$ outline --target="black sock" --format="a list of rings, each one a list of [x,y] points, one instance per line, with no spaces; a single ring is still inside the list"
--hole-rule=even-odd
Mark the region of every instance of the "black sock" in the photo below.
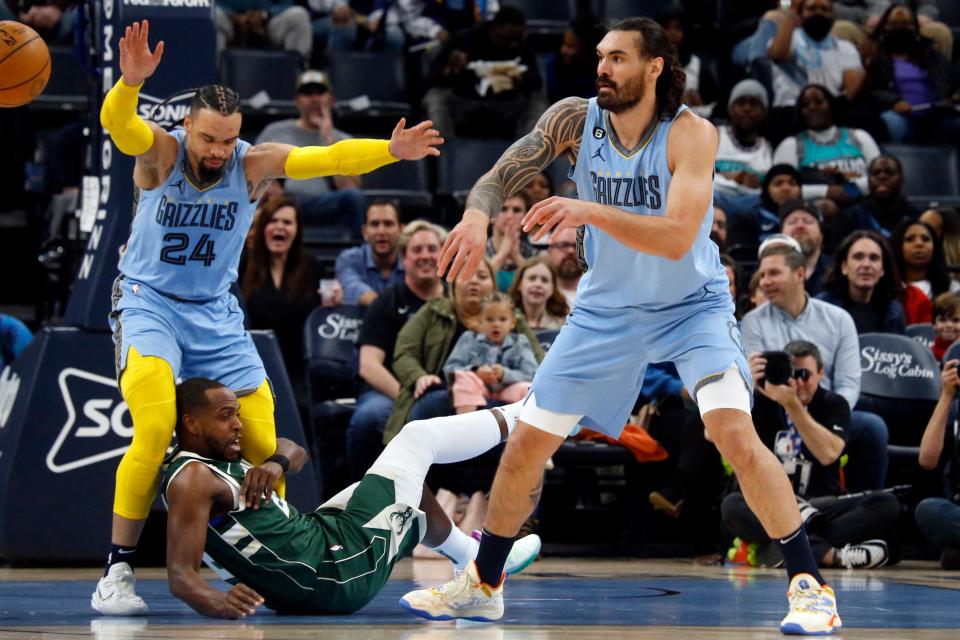
[[[495,586],[501,582],[505,563],[514,543],[514,537],[503,537],[490,533],[484,528],[477,557],[475,560],[480,580],[488,585]]]
[[[133,571],[135,568],[137,552],[136,547],[128,547],[111,543],[111,549],[104,571],[104,576],[106,576],[112,566],[117,563],[122,562],[128,563]]]
[[[779,549],[783,558],[790,580],[797,574],[805,573],[810,575],[823,586],[824,580],[818,569],[818,565],[814,556],[803,525],[801,525],[795,532],[778,541]]]

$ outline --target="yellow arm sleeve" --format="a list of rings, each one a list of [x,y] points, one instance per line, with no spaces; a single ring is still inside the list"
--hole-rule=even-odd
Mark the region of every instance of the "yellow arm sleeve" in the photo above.
[[[136,114],[138,95],[142,83],[136,87],[132,87],[124,83],[121,78],[106,95],[100,113],[100,122],[102,127],[109,132],[118,149],[125,154],[133,156],[143,154],[152,147],[154,140],[154,133],[147,123]]]
[[[389,140],[359,139],[346,139],[329,146],[318,146],[296,147],[291,150],[285,161],[284,171],[287,177],[295,179],[304,179],[335,175],[357,175],[369,172],[398,160],[388,150]]]

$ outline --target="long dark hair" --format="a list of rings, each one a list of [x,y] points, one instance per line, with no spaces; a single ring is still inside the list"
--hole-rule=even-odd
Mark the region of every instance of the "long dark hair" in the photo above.
[[[931,284],[932,297],[949,290],[950,284],[950,277],[945,258],[941,240],[929,224],[913,219],[904,219],[896,226],[891,235],[890,243],[898,269],[905,279],[907,271],[903,253],[903,244],[907,229],[911,226],[918,225],[924,227],[931,236],[933,243],[933,252],[931,261],[928,265],[926,275]]]
[[[872,230],[857,230],[848,235],[841,243],[836,250],[833,261],[824,277],[823,284],[825,289],[841,299],[846,304],[851,302],[849,291],[849,278],[842,273],[842,266],[848,257],[853,244],[862,239],[868,239],[876,243],[880,247],[882,258],[882,266],[884,273],[875,287],[869,304],[877,310],[885,310],[893,300],[897,299],[902,288],[901,278],[890,246],[882,235]]]
[[[901,2],[894,2],[884,11],[870,35],[871,39],[878,43],[878,44],[885,53],[890,53],[884,46],[884,38],[890,15],[895,9],[901,8],[905,8],[910,11],[915,33],[917,38],[916,45],[911,51],[905,52],[910,60],[914,62],[921,60],[921,54],[933,44],[929,39],[922,36],[920,30],[920,26],[917,14],[914,8],[909,4]]]
[[[656,82],[657,117],[662,120],[672,120],[682,102],[686,79],[686,75],[680,63],[678,52],[668,39],[662,26],[648,17],[621,19],[610,26],[609,31],[630,31],[640,33],[637,42],[638,48],[642,54],[650,58],[661,57],[664,62],[662,71]]]
[[[271,258],[264,236],[265,227],[270,223],[274,214],[281,208],[292,207],[296,213],[296,232],[286,259],[280,290],[283,296],[288,300],[307,295],[312,289],[305,280],[309,269],[308,259],[303,244],[303,228],[300,214],[293,200],[281,194],[273,197],[258,211],[254,224],[252,240],[241,281],[241,287],[244,297],[249,301],[271,277]]]

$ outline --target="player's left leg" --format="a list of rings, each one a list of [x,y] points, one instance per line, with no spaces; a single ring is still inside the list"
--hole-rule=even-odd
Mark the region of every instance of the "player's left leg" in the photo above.
[[[841,626],[832,589],[824,584],[804,529],[792,487],[778,459],[759,439],[751,417],[752,397],[749,370],[739,337],[739,329],[732,314],[732,301],[725,292],[704,299],[695,309],[684,309],[680,318],[661,313],[650,321],[661,326],[651,327],[651,334],[663,338],[650,346],[656,352],[650,359],[654,361],[673,360],[686,387],[696,401],[708,435],[737,474],[744,497],[771,539],[776,540],[790,579],[788,594],[791,609],[780,625],[783,633],[823,635],[838,631]]]

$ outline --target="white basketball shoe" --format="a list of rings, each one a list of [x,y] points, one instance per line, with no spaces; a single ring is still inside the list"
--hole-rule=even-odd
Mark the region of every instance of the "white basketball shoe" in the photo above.
[[[432,620],[464,619],[481,622],[492,622],[500,619],[504,613],[503,590],[504,575],[498,585],[492,586],[480,581],[475,562],[471,561],[466,570],[459,574],[452,580],[441,586],[427,589],[411,591],[401,598],[399,602],[401,607],[420,617]]]
[[[100,579],[91,598],[91,607],[97,612],[103,615],[114,616],[138,616],[147,614],[148,608],[144,600],[135,594],[135,578],[131,566],[124,562],[119,562],[112,565],[105,576]]]
[[[790,610],[780,625],[780,632],[790,635],[829,635],[840,631],[842,624],[837,611],[835,595],[831,587],[825,585],[821,586],[810,574],[798,574],[791,580],[788,591]]]

